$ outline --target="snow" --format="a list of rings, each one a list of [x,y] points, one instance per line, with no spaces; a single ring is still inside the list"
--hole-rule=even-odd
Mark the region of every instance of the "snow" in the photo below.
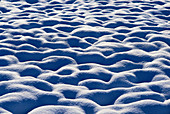
[[[0,0],[0,113],[5,114],[58,114],[62,113],[69,114],[161,114],[170,114],[170,22],[170,0]]]

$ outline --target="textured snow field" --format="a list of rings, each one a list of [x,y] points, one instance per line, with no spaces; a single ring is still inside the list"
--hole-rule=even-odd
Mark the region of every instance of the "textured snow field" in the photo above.
[[[97,114],[170,114],[170,0],[0,0],[0,113],[7,114]]]

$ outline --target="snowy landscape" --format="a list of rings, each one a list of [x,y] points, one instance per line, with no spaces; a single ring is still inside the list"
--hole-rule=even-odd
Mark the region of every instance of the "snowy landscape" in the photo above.
[[[170,0],[0,0],[0,114],[170,114]]]

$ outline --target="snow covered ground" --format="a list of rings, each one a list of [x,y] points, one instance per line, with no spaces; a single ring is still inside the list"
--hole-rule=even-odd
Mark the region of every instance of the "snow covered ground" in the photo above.
[[[9,114],[85,114],[170,114],[170,0],[0,0],[0,113]]]

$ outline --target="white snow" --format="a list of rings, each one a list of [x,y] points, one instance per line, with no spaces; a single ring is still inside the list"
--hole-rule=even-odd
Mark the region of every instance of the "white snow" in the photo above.
[[[170,21],[170,0],[0,0],[0,113],[5,114],[58,114],[62,113],[67,114],[149,114],[170,114]]]

